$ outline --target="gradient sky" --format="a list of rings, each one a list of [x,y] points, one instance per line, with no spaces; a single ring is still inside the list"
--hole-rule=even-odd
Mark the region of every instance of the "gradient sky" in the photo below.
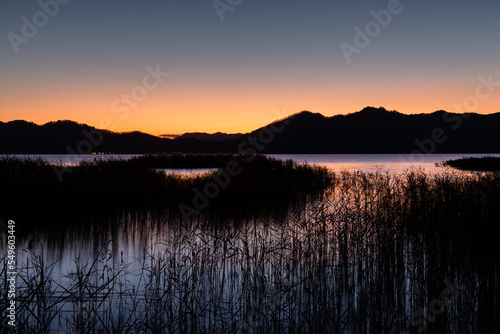
[[[401,0],[401,13],[392,16],[391,20],[348,64],[340,47],[342,42],[354,45],[355,26],[362,28],[374,19],[370,12],[388,9],[388,1],[264,0],[244,0],[231,11],[225,11],[222,22],[211,0],[121,0],[73,0],[60,6],[58,13],[49,18],[46,25],[41,21],[37,34],[18,46],[17,54],[9,38],[9,32],[22,36],[23,18],[43,20],[38,1],[2,0],[0,7],[0,121],[23,119],[40,124],[59,119],[67,119],[117,131],[139,130],[157,135],[201,131],[247,132],[282,117],[304,110],[330,115],[350,113],[368,106],[380,106],[405,113],[428,113],[441,109],[452,111],[467,98],[474,95],[480,76],[500,82],[500,0],[451,1]],[[122,95],[140,91],[148,68],[158,67],[169,75],[141,101],[128,106],[120,101]],[[493,93],[473,110],[479,113],[500,112],[500,86]]]

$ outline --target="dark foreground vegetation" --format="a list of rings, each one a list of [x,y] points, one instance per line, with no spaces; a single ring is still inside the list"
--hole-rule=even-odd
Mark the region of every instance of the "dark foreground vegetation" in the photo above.
[[[250,212],[273,214],[283,214],[291,204],[309,197],[320,196],[331,181],[326,168],[297,164],[291,161],[283,161],[259,155],[225,154],[151,154],[137,157],[130,160],[97,160],[93,162],[82,162],[75,166],[53,166],[41,159],[5,157],[0,158],[0,202],[2,206],[0,218],[24,220],[29,228],[60,227],[75,223],[75,217],[87,222],[90,217],[116,215],[124,211],[165,211],[188,218],[201,213],[208,215],[246,215]],[[191,178],[165,173],[160,168],[218,168],[221,170]]]
[[[443,163],[443,165],[448,166],[462,170],[475,171],[500,171],[500,157],[494,157],[486,156],[484,157],[465,157],[460,159],[452,160],[448,160]]]
[[[31,249],[26,262],[19,265],[18,330],[24,333],[47,333],[51,327],[64,333],[363,333],[500,333],[499,238],[500,227],[500,173],[492,173],[427,175],[413,170],[404,177],[377,174],[345,173],[334,175],[322,198],[307,199],[290,207],[285,217],[265,217],[225,218],[199,215],[189,222],[153,214],[115,217],[115,225],[123,226],[123,235],[135,235],[135,240],[148,247],[142,258],[135,259],[136,267],[120,258],[120,248],[113,233],[94,234],[94,246],[87,257],[76,259],[75,268],[63,279],[51,273],[59,260],[48,263],[41,250]],[[152,225],[157,227],[153,241],[137,237],[151,232]],[[92,165],[81,169],[89,173],[97,167]],[[1,263],[4,277],[7,269],[5,258]],[[273,198],[265,198],[271,202],[262,205],[277,205]],[[1,294],[8,289],[4,279]],[[4,297],[0,308],[7,309]],[[1,320],[5,329],[6,317]]]

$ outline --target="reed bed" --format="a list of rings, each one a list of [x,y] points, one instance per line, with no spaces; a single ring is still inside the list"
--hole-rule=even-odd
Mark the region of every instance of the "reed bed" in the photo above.
[[[231,161],[237,164],[240,173],[231,177],[230,181],[203,211],[214,216],[223,215],[248,215],[249,211],[270,214],[283,214],[290,205],[307,197],[319,197],[330,184],[329,172],[324,168],[295,163],[290,160],[283,161],[259,155],[229,154],[173,154],[152,154],[140,156],[129,160],[109,160],[82,162],[74,166],[53,166],[41,159],[6,157],[0,158],[0,201],[3,207],[0,213],[0,218],[24,221],[25,228],[65,228],[70,220],[73,224],[81,222],[85,223],[93,217],[119,215],[124,211],[155,211],[182,216],[178,206],[182,203],[193,206],[194,189],[202,191],[206,185],[223,172],[223,168]],[[165,173],[155,169],[168,167],[183,168],[191,168],[198,157],[198,166],[221,168],[221,170],[190,178]],[[83,218],[75,221],[75,216]],[[267,205],[272,200],[275,204]]]
[[[67,274],[65,284],[51,274],[51,264],[44,263],[42,254],[33,253],[29,262],[20,268],[22,297],[19,301],[19,318],[23,320],[25,332],[111,333],[418,333],[424,332],[447,333],[500,333],[499,256],[500,173],[461,174],[449,173],[431,176],[414,169],[401,178],[386,174],[344,173],[333,175],[330,186],[321,198],[309,198],[289,208],[285,217],[248,216],[244,219],[222,218],[206,213],[189,222],[161,217],[137,215],[133,218],[149,222],[133,226],[136,233],[157,223],[155,239],[136,262],[138,269],[123,260],[111,243],[100,244],[89,259],[76,259],[75,269]]]
[[[460,159],[450,160],[445,161],[441,164],[444,166],[448,166],[462,170],[475,171],[500,171],[500,157],[484,156],[482,157],[464,157]]]

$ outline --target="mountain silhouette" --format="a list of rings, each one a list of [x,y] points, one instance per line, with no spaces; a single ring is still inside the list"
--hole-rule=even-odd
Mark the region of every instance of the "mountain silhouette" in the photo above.
[[[341,153],[345,154],[380,153],[410,153],[418,151],[425,153],[491,153],[500,152],[500,133],[497,129],[500,124],[500,113],[486,115],[474,114],[460,114],[450,113],[441,110],[430,114],[418,114],[408,115],[382,108],[367,107],[360,111],[351,114],[326,117],[320,114],[305,111],[292,116],[286,120],[288,123],[262,151],[263,153],[314,154]],[[269,125],[254,131],[249,135],[255,136]],[[434,141],[433,136],[439,138]]]
[[[84,154],[94,152],[112,153],[183,152],[201,152],[206,153],[227,152],[294,153],[327,154],[342,153],[346,154],[377,153],[493,153],[500,152],[500,113],[484,115],[475,113],[463,114],[450,113],[442,110],[427,114],[415,114],[409,115],[380,108],[368,107],[350,114],[327,117],[320,114],[304,111],[267,125],[246,134],[221,134],[187,133],[174,139],[162,138],[140,132],[118,133],[105,130],[99,130],[91,126],[70,121],[58,121],[40,125],[25,121],[0,122],[0,154],[61,154],[72,153]]]

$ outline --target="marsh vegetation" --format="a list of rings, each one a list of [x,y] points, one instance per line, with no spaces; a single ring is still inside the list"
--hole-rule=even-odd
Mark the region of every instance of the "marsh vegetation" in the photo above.
[[[235,194],[249,186],[254,195],[242,198],[250,203],[220,201],[221,209],[226,202],[241,207],[230,214],[219,214],[214,208],[203,211],[187,221],[171,210],[143,209],[128,209],[112,216],[100,214],[91,218],[74,218],[93,223],[66,225],[66,239],[51,238],[52,247],[73,247],[86,235],[92,236],[91,247],[81,256],[73,259],[73,264],[63,276],[53,271],[60,259],[47,259],[47,247],[25,247],[26,260],[18,265],[18,312],[20,332],[48,332],[55,328],[68,333],[279,333],[286,332],[375,333],[468,332],[493,333],[500,331],[499,258],[500,173],[446,173],[430,176],[418,170],[410,170],[403,177],[385,174],[351,173],[328,174],[328,181],[321,170],[272,162],[268,167],[271,185],[285,187],[277,193],[254,183],[261,182],[262,169],[256,167],[254,176],[251,167],[235,185]],[[129,236],[142,251],[138,257],[124,257],[120,237]],[[310,191],[299,179],[308,180],[307,175],[318,182],[320,193]],[[295,191],[304,195],[282,202],[277,194]],[[74,174],[92,175],[97,166],[90,164]],[[285,185],[287,171],[297,174],[297,184]],[[152,172],[139,180],[155,177],[165,186],[165,176]],[[53,232],[44,232],[39,238],[50,239]],[[2,276],[6,271],[5,258],[1,263]],[[33,162],[33,170],[47,167]],[[143,173],[149,173],[154,166],[149,163]],[[175,179],[180,184],[193,180]],[[100,165],[101,172],[108,166]]]
[[[66,227],[71,220],[73,225],[85,217],[84,223],[93,217],[118,215],[124,211],[153,211],[167,213],[171,216],[180,215],[179,204],[191,205],[197,191],[203,192],[208,183],[218,177],[226,183],[219,187],[218,193],[202,211],[213,216],[228,215],[246,215],[250,212],[272,214],[283,214],[291,204],[310,198],[320,197],[330,181],[327,169],[270,158],[260,155],[220,154],[180,154],[156,154],[144,155],[128,160],[105,160],[83,161],[73,166],[52,165],[41,159],[6,157],[0,158],[0,202],[5,206],[0,214],[5,219],[22,219],[29,228]],[[189,178],[159,171],[160,168],[216,168],[220,170]],[[228,163],[237,172],[232,175],[224,176]]]
[[[458,169],[462,170],[475,171],[500,171],[500,157],[485,156],[483,157],[464,157],[460,159],[446,160],[448,161],[443,162],[443,165],[452,167]]]

